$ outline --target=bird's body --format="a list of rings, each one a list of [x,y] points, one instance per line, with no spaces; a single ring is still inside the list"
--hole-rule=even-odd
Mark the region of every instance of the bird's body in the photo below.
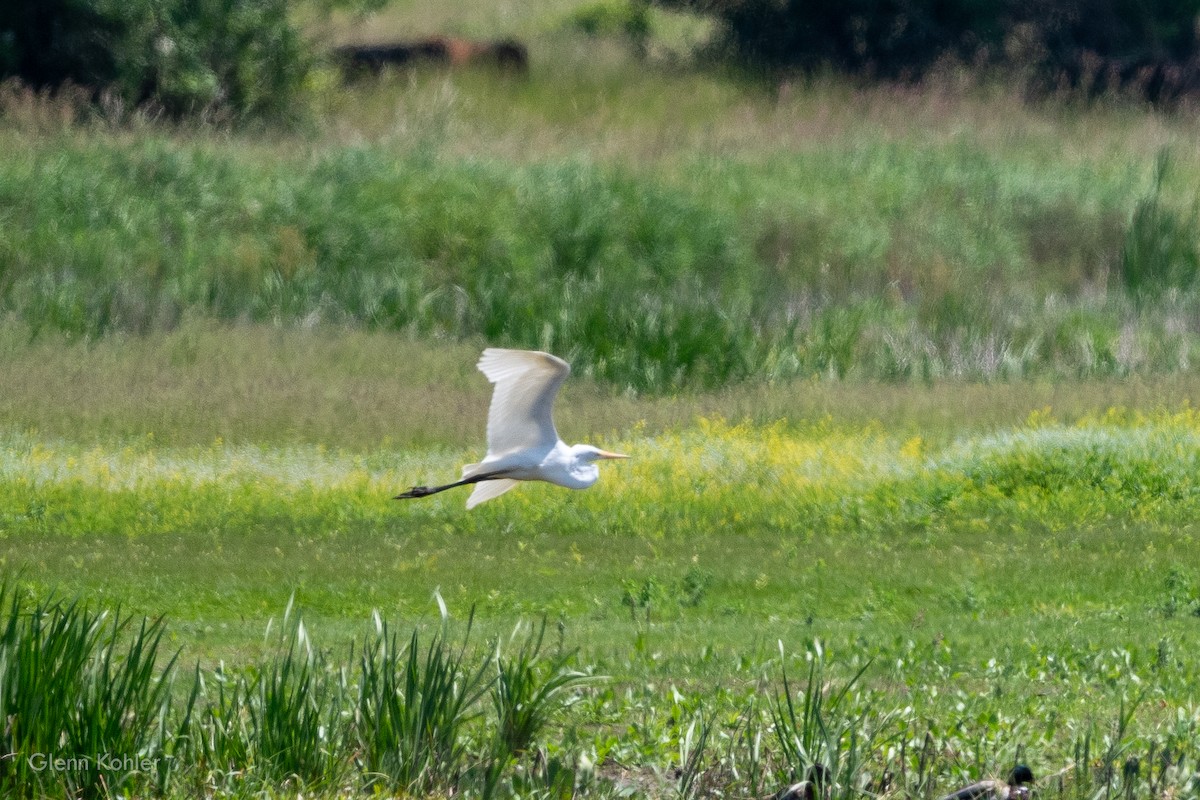
[[[945,796],[940,800],[1028,800],[1031,795],[1030,786],[1036,781],[1033,772],[1026,764],[1016,764],[1005,781],[991,779],[979,781]]]
[[[465,466],[460,481],[436,487],[416,487],[396,498],[401,499],[427,496],[459,485],[476,484],[467,502],[468,509],[504,493],[522,481],[539,480],[574,489],[588,488],[600,477],[596,460],[628,457],[587,445],[567,445],[558,436],[552,417],[553,404],[559,388],[571,370],[566,361],[545,352],[489,348],[483,352],[477,367],[495,387],[489,411],[487,429],[488,452],[481,462]]]

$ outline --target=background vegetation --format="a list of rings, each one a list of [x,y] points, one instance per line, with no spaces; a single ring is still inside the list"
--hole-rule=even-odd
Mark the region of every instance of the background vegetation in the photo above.
[[[905,381],[951,376],[979,379],[1170,372],[1189,367],[1196,344],[1193,284],[1200,260],[1193,164],[1160,146],[1117,165],[1062,157],[1065,143],[1037,135],[1017,148],[955,133],[948,141],[865,130],[845,139],[813,139],[732,158],[677,154],[645,164],[599,163],[580,156],[524,164],[455,156],[452,143],[336,145],[294,154],[255,145],[241,154],[218,144],[148,133],[132,138],[103,131],[28,138],[9,133],[15,151],[0,166],[0,199],[6,220],[0,305],[35,332],[53,329],[84,336],[172,329],[185,315],[292,324],[339,323],[399,331],[411,337],[474,336],[497,343],[563,351],[585,373],[641,391],[717,386],[732,380],[824,375]]]
[[[991,3],[956,0],[949,2],[776,2],[772,0],[653,0],[664,6],[685,8],[716,17],[721,21],[721,45],[731,56],[760,68],[830,69],[870,77],[917,80],[941,62],[967,63],[976,68],[1000,68],[1009,78],[1038,91],[1065,86],[1085,93],[1115,91],[1155,102],[1174,102],[1200,88],[1200,63],[1195,22],[1200,6],[1195,0],[1170,0],[1137,4],[1117,0],[1083,3],[1072,0],[1015,0]]]
[[[689,54],[719,23],[640,4],[540,0],[521,4],[396,3],[367,18],[348,8],[300,7],[287,22],[319,45],[431,35],[518,36],[530,46],[530,74],[518,81],[480,70],[395,70],[353,85],[316,56],[297,74],[281,125],[250,110],[215,106],[94,102],[89,93],[6,85],[0,104],[0,520],[0,748],[6,754],[103,752],[136,759],[38,771],[26,758],[0,758],[0,792],[29,796],[333,796],[361,792],[519,797],[769,795],[825,765],[836,797],[932,797],[1028,761],[1044,797],[1194,796],[1197,765],[1196,414],[1198,129],[1185,107],[1151,110],[1113,95],[1042,95],[943,63],[916,81],[872,84],[822,73],[753,78],[696,63]],[[472,367],[483,344],[549,347],[574,361],[558,414],[562,434],[635,453],[586,494],[530,485],[466,514],[457,493],[397,505],[396,491],[442,477],[479,456],[489,387]]]
[[[773,104],[760,86],[713,74],[690,77],[703,89],[680,108],[665,105],[683,80],[660,53],[656,74],[638,77],[629,59],[650,59],[650,30],[678,45],[678,26],[638,5],[600,15],[600,5],[559,13],[555,82],[412,73],[347,92],[335,72],[283,61],[301,59],[300,40],[281,4],[187,5],[194,22],[169,6],[128,4],[94,13],[126,16],[88,30],[136,39],[103,41],[116,73],[92,79],[134,104],[150,97],[180,113],[222,107],[250,119],[261,101],[299,113],[301,86],[332,137],[301,137],[299,146],[226,148],[221,141],[145,130],[133,137],[88,122],[89,134],[23,135],[64,118],[122,114],[30,92],[87,67],[51,61],[87,53],[8,38],[12,57],[34,76],[30,90],[11,87],[3,103],[15,152],[0,165],[0,202],[7,232],[0,244],[0,306],[36,331],[50,328],[87,336],[169,329],[186,315],[295,324],[334,322],[401,331],[410,336],[477,336],[492,342],[564,351],[584,373],[642,392],[718,386],[733,380],[824,375],[901,381],[1170,372],[1190,365],[1196,342],[1192,292],[1200,257],[1193,133],[1183,121],[1157,132],[1109,107],[1030,106],[985,84],[964,91],[945,73],[911,97],[819,80],[793,102],[791,82],[777,85]],[[602,119],[612,158],[585,141],[547,158],[535,146],[515,159],[489,151],[507,138],[581,127]],[[147,76],[126,78],[118,54],[197,53],[191,67],[138,62]],[[1173,6],[1140,34],[1148,46],[1181,33],[1167,23],[1187,10]],[[693,138],[715,121],[741,138],[731,153]],[[946,113],[947,105],[975,116],[991,105],[1008,110],[1003,131]],[[606,37],[635,43],[632,54],[605,65]],[[311,37],[335,35],[325,5],[312,11]],[[68,41],[71,28],[22,17],[14,30],[52,29]],[[211,38],[174,46],[167,22]],[[906,126],[872,116],[904,105],[916,115]],[[365,141],[342,143],[349,103]],[[369,111],[380,100],[402,103],[391,122]],[[981,30],[998,27],[966,15],[955,24]],[[192,90],[175,92],[164,76],[177,73]],[[254,52],[283,60],[270,66],[249,61]],[[292,45],[258,40],[277,29]],[[1091,138],[1058,137],[1063,124]],[[589,48],[580,62],[563,45]],[[562,114],[566,95],[582,112]],[[852,130],[854,108],[867,116]],[[244,41],[226,28],[245,26]]]

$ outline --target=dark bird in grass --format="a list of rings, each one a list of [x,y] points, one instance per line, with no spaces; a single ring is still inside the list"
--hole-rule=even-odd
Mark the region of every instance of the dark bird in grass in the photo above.
[[[1005,781],[995,780],[983,780],[965,787],[945,796],[940,800],[1026,800],[1030,797],[1031,787],[1035,780],[1032,770],[1024,764],[1015,765]]]
[[[789,786],[775,795],[774,800],[823,800],[829,796],[828,790],[832,782],[829,768],[822,764],[813,764],[808,770],[805,780]]]
[[[568,362],[545,352],[488,348],[483,353],[477,367],[495,387],[487,420],[488,453],[480,463],[464,466],[461,480],[438,486],[416,486],[394,499],[423,498],[461,485],[476,484],[465,506],[470,509],[482,502],[497,497],[523,481],[539,480],[574,489],[588,488],[598,480],[599,472],[596,462],[603,459],[625,459],[627,455],[606,451],[587,444],[566,445],[559,437],[552,418],[553,404],[560,386],[570,372]]]

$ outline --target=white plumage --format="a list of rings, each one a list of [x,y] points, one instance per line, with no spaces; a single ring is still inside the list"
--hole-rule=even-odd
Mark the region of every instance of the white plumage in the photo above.
[[[589,445],[566,445],[559,437],[553,421],[553,404],[562,383],[570,372],[569,363],[546,352],[490,348],[483,351],[477,367],[495,387],[489,410],[487,428],[487,454],[481,462],[464,466],[461,480],[439,487],[414,487],[396,499],[422,497],[472,482],[476,485],[466,504],[468,509],[502,494],[524,480],[540,480],[575,489],[585,488],[595,483],[599,476],[596,460],[626,458],[623,454],[609,452]]]

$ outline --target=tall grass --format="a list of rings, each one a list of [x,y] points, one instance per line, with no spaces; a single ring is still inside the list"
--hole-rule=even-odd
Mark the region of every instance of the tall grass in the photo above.
[[[815,790],[821,795],[843,798],[857,797],[862,789],[860,774],[864,767],[864,755],[880,746],[874,740],[878,728],[887,726],[886,714],[881,720],[869,719],[865,712],[857,716],[846,707],[848,695],[869,667],[869,662],[839,688],[828,688],[825,679],[823,649],[818,641],[810,657],[808,677],[799,697],[800,708],[784,668],[781,693],[770,709],[772,725],[790,782],[806,779],[818,785]],[[785,656],[781,641],[780,654]]]
[[[364,772],[380,785],[416,795],[449,790],[468,766],[469,753],[464,729],[478,713],[476,705],[490,687],[489,658],[477,663],[467,655],[466,647],[471,621],[457,652],[446,640],[447,630],[435,633],[423,651],[418,633],[414,631],[405,647],[381,621],[373,642],[364,648],[360,662],[361,681],[357,700],[355,732]]]
[[[1152,192],[1138,202],[1133,214],[1121,254],[1121,275],[1127,288],[1140,300],[1150,301],[1159,298],[1167,290],[1187,291],[1193,287],[1200,272],[1200,201],[1189,209],[1175,209],[1162,200],[1163,188],[1171,163],[1168,153],[1162,152],[1156,162]]]
[[[363,790],[498,796],[622,796],[629,791],[620,770],[670,768],[671,777],[649,793],[689,797],[786,785],[802,776],[819,778],[830,796],[850,798],[905,792],[916,797],[936,797],[957,783],[1005,771],[1015,758],[1035,761],[1045,797],[1184,796],[1194,790],[1200,718],[1186,703],[1163,714],[1144,712],[1146,695],[1160,691],[1137,678],[1129,651],[1073,656],[1060,650],[1044,663],[1071,692],[1101,683],[1113,686],[1121,699],[1114,717],[1066,718],[1054,732],[1058,707],[1053,697],[1030,695],[1015,715],[1003,698],[1007,688],[1025,691],[1027,678],[1010,685],[1003,676],[1026,665],[993,661],[982,675],[991,692],[957,689],[936,663],[896,662],[889,668],[857,655],[844,662],[828,656],[819,640],[807,652],[807,680],[796,688],[788,677],[789,652],[762,664],[759,680],[687,696],[674,687],[587,691],[558,658],[537,666],[542,638],[531,629],[512,657],[499,664],[494,648],[473,651],[448,641],[444,627],[423,646],[416,632],[405,646],[378,619],[359,656],[341,662],[321,656],[298,618],[284,624],[271,652],[233,667],[196,668],[191,689],[171,692],[175,661],[153,662],[164,624],[142,620],[107,628],[85,605],[37,598],[4,584],[9,613],[0,647],[5,709],[3,785],[6,796],[52,797],[277,795],[285,791],[325,798]],[[893,680],[908,684],[914,695],[905,701],[886,690]],[[111,636],[122,630],[125,643],[114,658]],[[755,696],[775,692],[763,711]],[[1160,668],[1170,668],[1170,653],[1159,652]],[[517,757],[524,748],[538,754],[529,760]],[[910,646],[907,658],[925,658]]]
[[[313,644],[301,619],[290,618],[293,604],[289,601],[280,633],[267,660],[231,668],[222,663],[209,672],[196,669],[191,693],[184,707],[173,751],[180,768],[178,787],[204,793],[236,791],[239,786],[293,787],[302,790],[336,790],[346,785],[353,771],[348,723],[352,706],[349,670],[343,664],[332,664]]]
[[[537,629],[528,629],[523,639],[519,638],[522,626],[516,628],[508,641],[513,653],[498,652],[496,658],[497,675],[491,690],[491,698],[498,722],[497,744],[501,752],[509,756],[520,756],[536,743],[557,707],[554,701],[557,696],[590,680],[590,676],[566,668],[573,654],[563,652],[547,661],[542,653],[546,623],[544,617]]]
[[[0,640],[0,710],[4,715],[0,785],[7,797],[103,797],[148,792],[218,794],[284,789],[337,792],[352,786],[396,789],[416,794],[482,787],[506,774],[516,750],[539,745],[560,692],[579,682],[576,675],[552,666],[543,677],[531,674],[537,651],[523,648],[515,669],[507,660],[499,668],[510,681],[493,724],[506,749],[496,750],[474,724],[489,708],[481,700],[495,681],[496,653],[467,651],[467,638],[457,647],[448,644],[445,629],[422,648],[417,631],[403,647],[378,617],[375,635],[364,644],[357,665],[331,662],[314,648],[302,621],[285,612],[283,628],[268,658],[233,667],[195,668],[191,689],[178,696],[173,691],[175,656],[158,663],[164,623],[96,612],[81,602],[31,597],[8,580],[0,585],[0,599],[8,607]]]
[[[117,612],[96,611],[82,602],[28,596],[7,577],[0,585],[0,605],[5,606],[0,641],[0,719],[5,720],[0,739],[0,787],[7,796],[31,797],[47,793],[93,797],[123,791],[126,786],[154,782],[169,769],[164,757],[166,719],[170,708],[174,655],[159,665],[164,626],[161,620],[137,620]]]
[[[621,386],[658,391],[806,374],[922,381],[949,375],[989,379],[1031,375],[1102,375],[1187,370],[1196,345],[1191,294],[1178,293],[1163,303],[1137,305],[1106,277],[1118,269],[1132,282],[1148,258],[1173,263],[1188,234],[1178,199],[1161,187],[1137,214],[1138,176],[998,157],[962,139],[949,147],[867,140],[756,160],[725,159],[644,172],[581,158],[517,166],[484,160],[454,160],[421,150],[402,155],[380,146],[330,148],[305,158],[270,158],[152,135],[137,140],[63,135],[20,146],[0,160],[0,194],[7,234],[0,241],[0,307],[36,331],[50,329],[91,337],[107,332],[170,329],[187,314],[298,325],[345,323],[424,337],[452,337],[553,350],[571,359],[580,371]],[[1186,287],[1186,263],[1171,267],[1174,285]]]
[[[284,629],[269,660],[252,666],[245,674],[220,675],[222,681],[232,680],[232,692],[219,698],[229,702],[211,719],[240,720],[246,725],[247,741],[235,749],[235,753],[245,747],[251,755],[246,762],[264,782],[280,786],[294,783],[301,787],[339,786],[351,766],[344,754],[345,727],[341,719],[349,713],[347,671],[329,666],[324,656],[317,652],[302,621],[296,618],[289,627],[291,600],[282,620]],[[238,762],[221,754],[207,760]]]

